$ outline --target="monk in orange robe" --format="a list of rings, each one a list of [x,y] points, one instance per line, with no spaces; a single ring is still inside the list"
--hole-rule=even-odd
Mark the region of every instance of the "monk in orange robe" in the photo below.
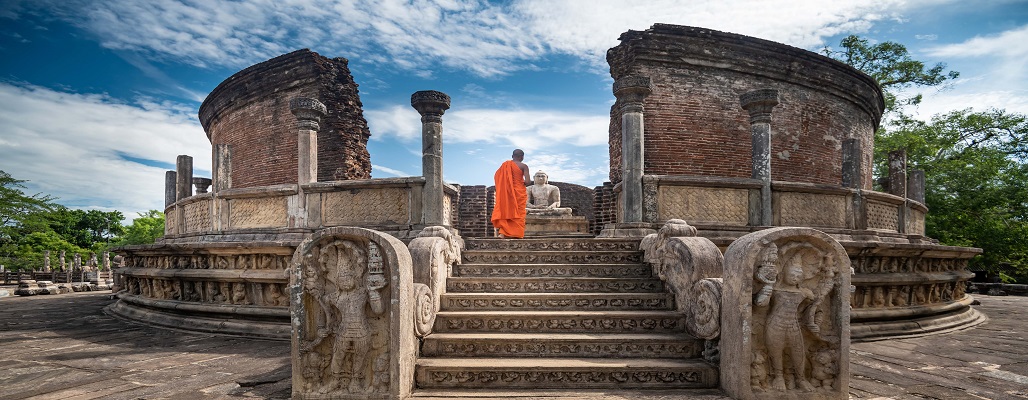
[[[499,231],[500,237],[507,238],[523,238],[525,233],[527,197],[526,186],[531,184],[531,180],[528,166],[522,162],[524,158],[524,152],[517,148],[512,155],[512,160],[505,161],[496,172],[494,176],[495,186],[495,199],[491,222]]]

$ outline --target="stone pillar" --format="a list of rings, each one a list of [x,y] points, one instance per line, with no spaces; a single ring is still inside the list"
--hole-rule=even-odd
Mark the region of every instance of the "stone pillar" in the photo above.
[[[918,202],[924,204],[925,200],[925,172],[922,170],[918,170],[910,170],[907,179],[907,192],[908,198]]]
[[[63,271],[67,270],[66,263],[66,251],[62,249],[59,253],[59,261],[60,269]]]
[[[102,266],[103,270],[111,271],[111,262],[110,255],[109,251],[104,251],[102,254]]]
[[[427,226],[449,226],[450,222],[444,216],[443,165],[442,115],[450,106],[450,97],[444,93],[437,91],[418,91],[411,95],[411,104],[419,113],[422,117],[422,172],[426,182],[422,193],[423,224]]]
[[[888,154],[888,193],[905,198],[907,197],[907,176],[906,169],[907,159],[905,150],[900,150],[890,151]]]
[[[176,162],[177,175],[176,182],[176,201],[192,196],[192,180],[193,158],[187,155],[178,155]]]
[[[622,133],[621,151],[622,165],[622,189],[623,205],[622,222],[629,223],[636,223],[643,222],[643,192],[642,183],[644,156],[644,126],[643,101],[651,92],[651,78],[639,76],[628,76],[615,81],[613,91],[620,105]]]
[[[167,207],[176,201],[177,197],[177,175],[176,171],[166,171],[165,184],[165,207]]]
[[[749,92],[740,96],[740,101],[742,108],[748,111],[750,118],[752,141],[752,178],[760,180],[762,184],[760,192],[760,226],[773,226],[772,205],[771,180],[771,119],[772,109],[779,104],[778,91],[774,89],[762,89]]]
[[[326,106],[316,99],[299,97],[290,100],[290,110],[297,119],[298,123],[298,183],[302,185],[316,182],[317,178],[318,150],[317,137],[320,120],[327,112]]]
[[[860,139],[853,138],[843,140],[842,147],[842,187],[862,189],[862,148]]]
[[[46,249],[43,253],[44,255],[44,259],[43,272],[51,272],[51,268],[50,251]]]
[[[231,146],[227,144],[217,144],[213,146],[213,174],[212,178],[213,182],[213,192],[217,193],[221,191],[232,187],[231,178]]]
[[[212,183],[212,178],[194,177],[192,179],[192,183],[195,188],[195,192],[197,195],[204,194],[208,193],[208,189]]]
[[[907,159],[905,149],[903,149],[888,152],[888,193],[907,199],[908,196],[907,189]],[[902,233],[906,231],[906,222],[910,213],[908,205],[905,200],[903,205],[901,205],[898,214],[898,232]]]

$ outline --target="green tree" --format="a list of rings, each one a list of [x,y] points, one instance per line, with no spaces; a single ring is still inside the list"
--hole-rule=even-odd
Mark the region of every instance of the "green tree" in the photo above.
[[[124,233],[116,242],[115,246],[132,245],[151,244],[164,234],[165,222],[165,217],[163,213],[157,210],[150,210],[133,220],[132,224],[126,227]]]
[[[883,90],[886,113],[901,113],[903,106],[919,104],[923,98],[922,93],[916,93],[907,97],[899,97],[900,92],[913,87],[930,87],[940,85],[959,76],[959,72],[953,71],[944,72],[947,64],[938,63],[928,68],[923,61],[913,59],[904,45],[889,41],[872,44],[867,39],[852,35],[842,39],[840,43],[841,50],[837,51],[825,46],[823,54],[846,63],[867,74],[876,80]]]
[[[27,195],[21,190],[26,187],[22,184],[27,181],[16,179],[4,171],[0,169],[0,228],[9,226],[16,223],[20,222],[22,218],[33,213],[47,211],[51,210],[54,206],[53,201],[55,199],[48,195],[35,194],[33,195]]]

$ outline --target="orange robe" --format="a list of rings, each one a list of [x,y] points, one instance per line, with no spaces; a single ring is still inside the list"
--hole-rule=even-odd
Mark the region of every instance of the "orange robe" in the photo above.
[[[513,238],[524,238],[526,220],[527,192],[524,182],[524,173],[513,160],[506,160],[494,174],[495,188],[495,201],[491,221],[494,227],[498,228],[502,235]]]

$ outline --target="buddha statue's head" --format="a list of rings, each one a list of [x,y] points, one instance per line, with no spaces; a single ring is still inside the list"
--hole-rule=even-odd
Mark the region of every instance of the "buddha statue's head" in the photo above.
[[[548,175],[542,171],[538,171],[534,176],[534,184],[537,185],[544,185],[548,183]]]

